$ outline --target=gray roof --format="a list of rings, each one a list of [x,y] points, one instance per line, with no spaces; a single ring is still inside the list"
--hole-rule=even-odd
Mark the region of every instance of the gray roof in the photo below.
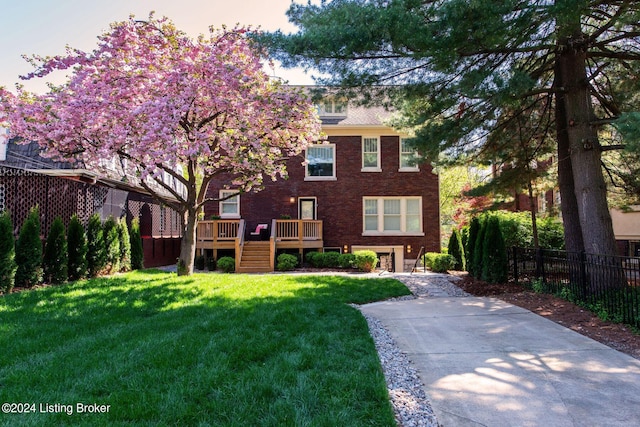
[[[349,126],[384,126],[386,121],[391,117],[392,113],[383,107],[374,107],[354,106],[349,103],[346,116],[321,116],[322,125]]]

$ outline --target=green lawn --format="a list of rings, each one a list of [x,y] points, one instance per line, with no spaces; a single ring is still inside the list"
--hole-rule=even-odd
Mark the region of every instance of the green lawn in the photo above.
[[[346,303],[364,303],[410,293],[402,284],[392,279],[363,279],[356,276],[238,275],[204,274],[183,277],[151,270],[0,297],[0,402],[28,403],[29,414],[0,414],[0,425],[139,425],[320,426],[395,425],[381,368],[363,316]],[[106,413],[77,413],[77,403],[109,405]]]

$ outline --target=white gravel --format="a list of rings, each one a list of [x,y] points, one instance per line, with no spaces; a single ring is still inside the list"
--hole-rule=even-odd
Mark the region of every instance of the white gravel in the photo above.
[[[438,427],[439,425],[421,381],[416,371],[405,353],[401,352],[386,328],[376,319],[363,313],[369,327],[370,333],[374,341],[384,373],[390,397],[398,425],[402,427]],[[392,277],[404,283],[414,295],[398,298],[397,300],[405,299],[439,297],[460,297],[469,295],[454,284],[459,278],[450,275],[427,273],[416,273],[412,274],[390,274],[383,277]]]

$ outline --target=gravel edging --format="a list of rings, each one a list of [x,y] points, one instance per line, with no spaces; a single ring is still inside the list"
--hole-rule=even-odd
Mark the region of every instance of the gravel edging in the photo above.
[[[437,419],[419,376],[405,353],[401,351],[387,329],[377,319],[362,313],[366,320],[378,354],[383,370],[390,398],[398,426],[403,427],[440,427]],[[469,295],[454,284],[460,278],[441,274],[392,274],[390,276],[400,281],[409,288],[413,295],[397,298],[392,300],[401,300],[430,297],[463,297]],[[352,305],[358,309],[358,305]]]

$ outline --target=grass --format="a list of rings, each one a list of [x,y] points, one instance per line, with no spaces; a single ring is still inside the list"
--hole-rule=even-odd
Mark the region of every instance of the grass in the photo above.
[[[35,403],[35,414],[0,414],[0,425],[66,425],[153,426],[157,425],[278,426],[395,425],[381,368],[363,316],[345,303],[364,303],[409,293],[405,286],[392,279],[362,279],[347,276],[245,275],[195,274],[187,278],[151,270],[14,294],[0,298],[0,402]],[[107,413],[77,413],[77,403],[110,405]],[[40,404],[72,405],[73,414],[69,416],[61,406],[47,413],[41,412]]]

